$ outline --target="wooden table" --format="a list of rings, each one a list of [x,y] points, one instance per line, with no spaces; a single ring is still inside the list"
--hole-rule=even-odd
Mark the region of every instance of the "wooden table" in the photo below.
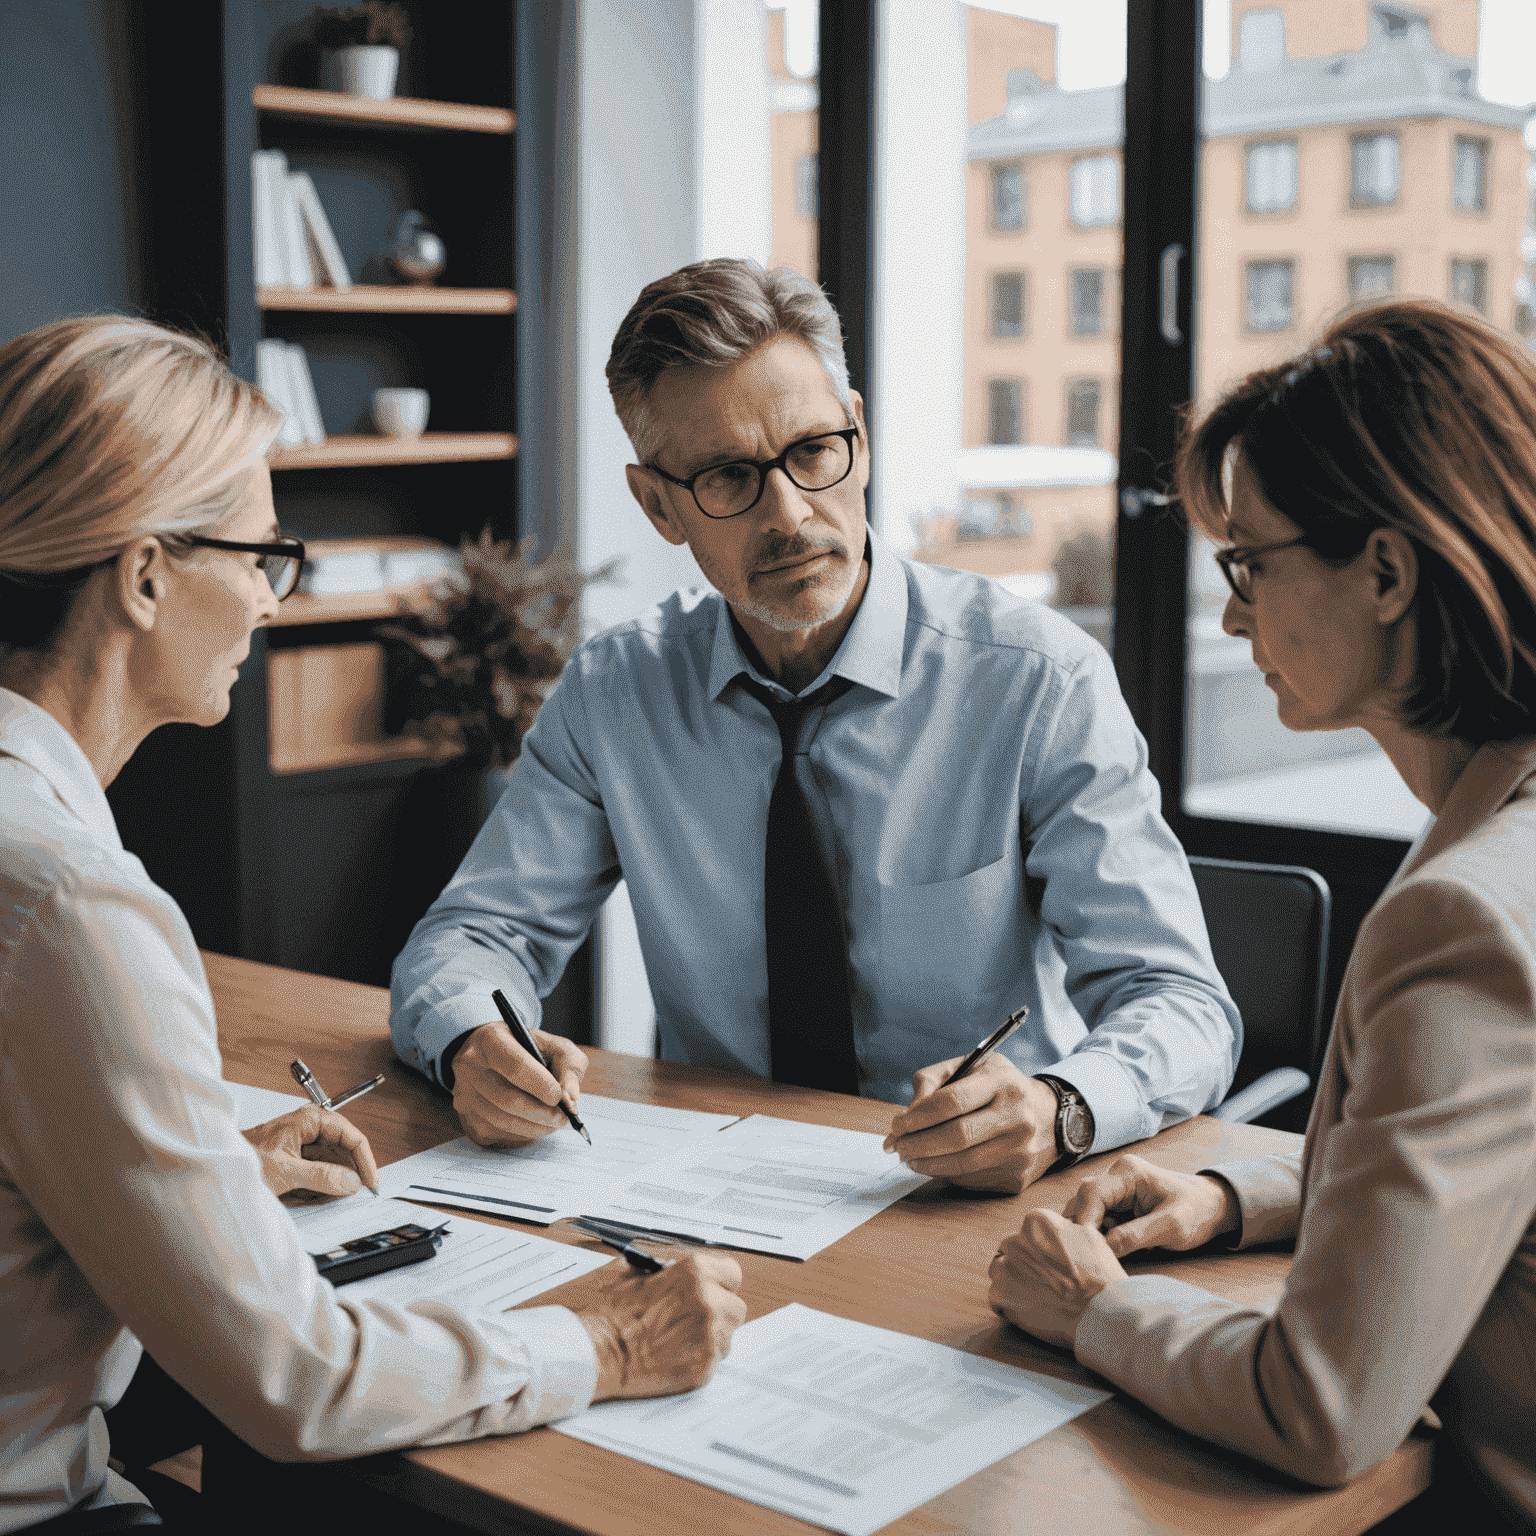
[[[1341,1490],[1311,1491],[1173,1429],[1129,1399],[1118,1396],[949,1490],[885,1529],[914,1536],[964,1532],[1075,1536],[1186,1532],[1226,1536],[1355,1536],[1415,1496],[1429,1481],[1433,1442],[1417,1433],[1391,1457]],[[935,1183],[908,1196],[806,1263],[739,1253],[750,1318],[792,1301],[1064,1378],[1095,1382],[1075,1361],[1003,1324],[986,1308],[987,1263],[1030,1205],[1062,1207],[1080,1172],[1050,1177],[1019,1198],[965,1196]],[[350,1465],[371,1484],[480,1531],[642,1536],[676,1529],[723,1536],[806,1533],[817,1527],[542,1428],[526,1434],[376,1457]],[[398,1064],[389,1041],[386,991],[207,954],[227,1079],[291,1093],[288,1063],[298,1053],[332,1089],[382,1070],[388,1081],[346,1110],[369,1139],[381,1165],[460,1134],[449,1098]],[[587,1088],[624,1099],[744,1115],[755,1113],[884,1133],[895,1110],[890,1105],[592,1049]],[[1161,1134],[1136,1150],[1163,1166],[1190,1172],[1216,1161],[1295,1147],[1295,1135],[1199,1117]],[[1278,1252],[1130,1261],[1131,1272],[1170,1273],[1246,1305],[1265,1307],[1277,1297],[1291,1258]],[[564,1223],[537,1230],[560,1240],[601,1246]],[[530,1304],[559,1302],[559,1289]]]

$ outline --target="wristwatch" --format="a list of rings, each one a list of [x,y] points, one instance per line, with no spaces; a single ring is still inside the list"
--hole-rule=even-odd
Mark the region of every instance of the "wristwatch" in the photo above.
[[[1057,1110],[1055,1122],[1055,1136],[1058,1159],[1052,1170],[1073,1166],[1085,1156],[1092,1146],[1095,1134],[1093,1115],[1082,1095],[1073,1085],[1061,1079],[1043,1074],[1036,1075],[1053,1090],[1057,1100]]]

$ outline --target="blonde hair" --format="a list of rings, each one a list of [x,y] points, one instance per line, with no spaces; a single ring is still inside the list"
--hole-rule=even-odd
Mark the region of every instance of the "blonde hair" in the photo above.
[[[791,268],[765,269],[755,261],[737,258],[715,258],[688,265],[644,288],[615,335],[606,370],[611,396],[624,430],[641,462],[648,464],[660,447],[659,434],[647,408],[650,394],[662,372],[687,366],[729,366],[780,335],[797,337],[813,349],[826,372],[850,424],[854,422],[842,334],[838,316],[820,286]]]
[[[112,558],[138,536],[183,534],[213,526],[240,504],[254,471],[275,440],[283,418],[252,385],[234,376],[212,347],[200,339],[136,318],[103,314],[67,318],[33,330],[0,347],[0,574],[26,578],[79,570]]]

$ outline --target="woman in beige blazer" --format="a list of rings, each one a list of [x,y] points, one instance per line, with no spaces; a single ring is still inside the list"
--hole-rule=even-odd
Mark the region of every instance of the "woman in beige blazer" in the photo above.
[[[1313,352],[1244,380],[1189,434],[1179,462],[1179,491],[1193,521],[1229,546],[1216,554],[1233,588],[1223,627],[1249,640],[1286,724],[1297,731],[1364,726],[1435,818],[1363,924],[1345,977],[1303,1149],[1182,1176],[1127,1155],[1079,1187],[1062,1215],[1034,1210],[992,1263],[991,1305],[1020,1328],[1058,1345],[1175,1424],[1313,1484],[1339,1485],[1390,1454],[1432,1405],[1459,1455],[1440,1464],[1489,1504],[1472,1524],[1536,1531],[1536,356],[1477,318],[1435,303],[1394,301],[1356,312],[1333,325]],[[1246,1309],[1172,1278],[1125,1272],[1119,1258],[1144,1247],[1246,1246],[1294,1239],[1296,1259],[1274,1313]]]

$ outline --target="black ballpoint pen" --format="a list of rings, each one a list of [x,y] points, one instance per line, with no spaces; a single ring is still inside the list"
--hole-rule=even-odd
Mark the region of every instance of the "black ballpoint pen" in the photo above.
[[[550,1071],[548,1061],[527,1029],[514,1011],[500,989],[493,991],[492,996],[501,1015],[519,1045],[539,1063],[546,1071]],[[591,1145],[591,1137],[580,1119],[562,1096],[558,1104],[574,1129]]]

